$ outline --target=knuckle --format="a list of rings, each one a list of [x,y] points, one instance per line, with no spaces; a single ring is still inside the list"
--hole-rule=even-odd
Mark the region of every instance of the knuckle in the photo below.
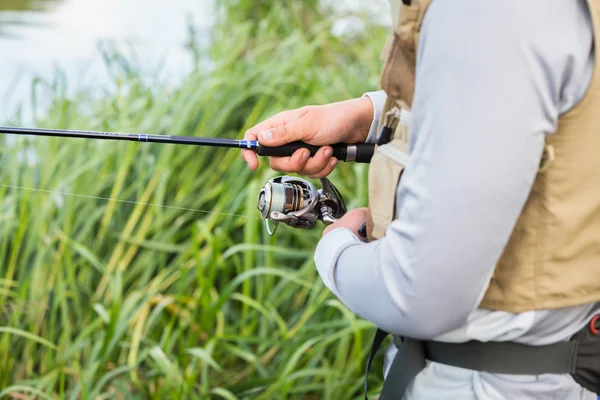
[[[303,170],[303,166],[301,161],[297,160],[295,160],[289,162],[287,170],[289,172],[299,173]]]
[[[326,146],[321,149],[320,150],[320,157],[326,164],[331,158],[333,153],[333,149],[331,147],[327,146]]]
[[[250,129],[246,131],[244,135],[244,140],[255,139],[256,139],[257,135],[257,133],[252,129]]]
[[[302,174],[307,176],[312,179],[316,179],[321,177],[320,174],[320,172],[316,172],[306,173],[303,171]]]
[[[301,115],[303,115],[311,111],[312,106],[308,105],[306,105],[297,109],[297,112]]]
[[[327,175],[331,174],[331,173],[333,169],[334,168],[329,167],[325,169],[324,169],[323,173],[323,177],[327,176]]]
[[[315,111],[318,107],[314,105],[307,105],[302,107],[298,110],[303,114],[304,114]]]
[[[282,158],[272,158],[271,163],[272,169],[281,172],[296,172],[301,169],[301,165],[296,161],[288,157]]]
[[[311,179],[318,178],[320,177],[318,176],[320,172],[321,171],[317,169],[315,170],[307,170],[306,168],[301,171],[297,173],[310,177]]]
[[[322,161],[314,160],[314,161],[310,167],[307,167],[308,172],[312,174],[316,174],[326,169],[327,165],[327,163]]]
[[[275,160],[271,160],[270,165],[272,170],[279,172],[282,172],[282,170],[279,164]]]

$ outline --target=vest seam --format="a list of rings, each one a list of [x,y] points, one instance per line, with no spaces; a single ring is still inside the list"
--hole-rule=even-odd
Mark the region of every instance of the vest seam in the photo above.
[[[539,281],[543,274],[545,261],[544,254],[546,254],[547,246],[547,227],[548,223],[547,214],[547,203],[548,199],[546,174],[540,176],[538,174],[539,184],[539,192],[536,194],[540,197],[537,205],[538,217],[538,230],[536,240],[535,259],[533,280],[534,282],[534,287],[532,305],[535,309],[537,305],[540,294]],[[533,186],[535,191],[535,180]]]
[[[539,258],[540,250],[540,239],[542,228],[541,211],[538,207],[532,207],[533,213],[532,221],[534,222],[533,227],[534,232],[533,236],[532,253],[531,251],[532,257],[531,261],[532,263],[531,273],[528,278],[532,279],[531,288],[532,289],[530,294],[525,293],[526,303],[529,303],[531,308],[535,307],[537,295],[537,281],[536,277],[539,269],[540,257]],[[534,179],[530,193],[534,204],[539,204],[540,200],[535,198],[538,194],[538,189]],[[505,299],[504,303],[504,307],[506,307],[506,303],[510,303],[510,300]],[[524,207],[523,212],[526,211]]]
[[[592,95],[596,94],[596,88],[600,89],[600,52],[598,51],[600,48],[600,28],[600,19],[599,10],[591,4],[593,0],[587,0],[586,3],[589,11],[593,29],[593,42],[594,60],[595,64],[590,78],[590,82],[585,92],[578,102],[572,106],[573,107],[558,118],[568,118],[572,114],[576,115],[579,111],[580,107],[584,107],[587,103],[591,102],[595,97]]]

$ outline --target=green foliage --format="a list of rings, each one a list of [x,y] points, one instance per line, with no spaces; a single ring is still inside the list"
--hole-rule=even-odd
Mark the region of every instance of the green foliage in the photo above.
[[[61,1],[59,0],[3,0],[0,4],[0,11],[12,11],[35,10],[39,10],[52,4]]]
[[[360,398],[363,364],[372,334],[372,326],[352,314],[323,287],[311,258],[321,231],[301,231],[282,226],[274,239],[268,236],[255,206],[261,184],[274,175],[264,162],[259,172],[251,172],[234,150],[119,142],[3,137],[1,145],[0,164],[0,398],[15,395],[49,399],[168,398],[253,399],[347,399]],[[373,27],[365,36],[335,37],[331,34],[332,20],[323,16],[312,2],[249,7],[247,1],[242,12],[231,4],[214,32],[214,46],[200,57],[202,65],[175,90],[157,85],[147,86],[126,61],[107,55],[107,64],[114,73],[115,94],[100,96],[83,93],[69,100],[58,91],[48,115],[39,121],[37,126],[203,136],[241,137],[246,129],[276,112],[309,104],[319,104],[351,98],[378,87],[379,52],[384,40],[382,29]],[[366,166],[342,164],[331,177],[352,207],[366,204]],[[284,31],[290,15],[299,12],[312,23]],[[376,391],[381,382],[374,377],[371,385]],[[106,197],[125,201],[106,201]]]

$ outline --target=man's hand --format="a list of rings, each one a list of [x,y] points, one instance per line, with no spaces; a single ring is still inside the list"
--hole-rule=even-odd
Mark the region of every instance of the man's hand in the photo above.
[[[349,210],[338,222],[328,226],[323,232],[323,237],[332,230],[338,228],[344,227],[350,229],[356,236],[361,237],[358,231],[362,225],[366,223],[367,218],[368,208],[360,208],[356,209]]]
[[[244,140],[257,140],[264,146],[278,146],[295,141],[303,141],[309,144],[323,146],[312,159],[308,150],[304,149],[297,150],[291,157],[271,157],[271,168],[277,171],[296,173],[314,178],[326,177],[334,168],[337,163],[336,159],[331,157],[332,148],[326,145],[338,143],[363,143],[366,139],[373,116],[373,106],[371,100],[367,97],[363,97],[346,101],[319,106],[308,106],[297,109],[282,112],[264,121],[245,132]],[[250,168],[254,170],[258,167],[258,159],[256,154],[249,150],[242,150],[242,156]]]

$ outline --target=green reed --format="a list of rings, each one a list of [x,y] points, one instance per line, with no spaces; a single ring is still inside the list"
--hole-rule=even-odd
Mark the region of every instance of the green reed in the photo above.
[[[268,236],[255,206],[260,186],[276,173],[268,169],[264,159],[258,172],[249,171],[235,150],[49,138],[1,138],[0,184],[82,195],[86,197],[0,186],[0,398],[91,399],[205,398],[224,399],[347,399],[360,398],[364,358],[370,343],[372,326],[351,313],[323,287],[311,258],[322,229],[305,232],[282,226],[275,237]],[[49,113],[38,121],[37,126],[240,138],[246,129],[276,112],[309,104],[320,104],[355,97],[378,86],[379,50],[385,40],[379,27],[360,35],[336,37],[331,32],[332,22],[313,3],[272,6],[256,16],[249,2],[243,2],[246,14],[228,3],[213,33],[214,46],[199,53],[208,66],[200,67],[175,89],[145,83],[125,60],[107,54],[107,65],[115,71],[116,93],[98,97],[84,93],[69,99],[57,92]],[[352,208],[366,204],[366,166],[342,164],[331,177]],[[91,196],[168,205],[179,209],[101,200]],[[381,383],[375,376],[371,383],[375,393]],[[191,209],[215,211],[206,214]]]

